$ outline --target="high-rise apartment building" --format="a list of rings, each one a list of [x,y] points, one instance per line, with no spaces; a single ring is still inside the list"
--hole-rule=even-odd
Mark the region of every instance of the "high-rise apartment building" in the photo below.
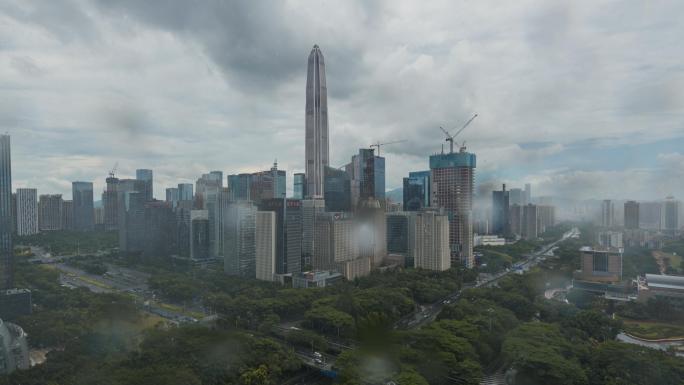
[[[532,203],[531,184],[527,183],[526,183],[524,187],[525,187],[524,194],[524,199],[523,204],[530,204]]]
[[[667,235],[674,236],[678,234],[680,225],[679,224],[679,220],[680,202],[676,200],[672,196],[667,197],[663,204],[663,230]]]
[[[62,200],[62,208],[61,213],[62,223],[61,228],[64,230],[74,230],[74,209],[73,200]]]
[[[628,201],[624,203],[624,227],[627,229],[639,229],[639,203],[635,201]]]
[[[509,190],[509,205],[516,205],[523,206],[528,203],[525,203],[526,199],[524,190],[523,190],[519,188],[513,188]]]
[[[650,230],[660,230],[662,227],[662,216],[663,206],[662,202],[639,202],[639,228]]]
[[[518,236],[522,236],[523,228],[523,206],[516,204],[514,204],[509,207],[509,226],[511,235]]]
[[[359,255],[362,257],[369,257],[373,267],[379,267],[387,255],[386,214],[379,201],[374,198],[368,198],[362,200],[359,205],[355,219],[355,224],[358,232],[357,241],[359,245]]]
[[[450,243],[452,266],[460,263],[470,268],[474,267],[472,219],[472,201],[474,185],[474,173],[476,165],[476,156],[462,149],[458,153],[438,154],[430,156],[430,163],[432,186],[432,202],[431,206],[444,208],[449,217],[450,229]]]
[[[306,196],[311,197],[324,197],[324,179],[325,167],[329,166],[329,143],[327,97],[327,93],[324,58],[318,45],[314,45],[308,59],[306,93],[305,122],[305,164]]]
[[[16,191],[16,208],[17,214],[16,219],[17,235],[22,236],[37,234],[39,232],[38,221],[38,205],[37,190],[34,188],[18,188]]]
[[[305,175],[304,173],[295,173],[293,177],[293,195],[294,199],[304,199],[305,195],[305,190],[306,186]]]
[[[150,201],[154,199],[153,190],[153,171],[150,169],[136,169],[136,179],[144,182],[143,185],[143,194],[146,201]]]
[[[522,238],[529,240],[533,240],[537,239],[540,233],[539,231],[539,227],[538,206],[531,204],[522,207]]]
[[[100,206],[96,207],[94,207],[94,224],[96,229],[99,230],[103,230],[104,228],[104,221],[105,215],[104,207]]]
[[[14,264],[12,234],[13,230],[12,203],[11,155],[10,150],[10,135],[0,135],[0,290],[13,287],[13,270]]]
[[[73,228],[77,231],[90,231],[94,230],[94,213],[93,190],[93,182],[80,182],[72,182],[73,222]]]
[[[63,217],[62,219],[63,202],[61,194],[47,194],[39,196],[39,227],[40,231],[48,231],[61,230],[63,227]]]
[[[386,234],[387,232],[387,251],[391,254],[399,254],[407,256],[409,249],[409,223],[412,221],[411,216],[414,212],[402,211],[397,212],[388,213],[386,217],[387,226]]]
[[[430,205],[431,194],[430,185],[430,171],[420,171],[418,172],[410,172],[408,178],[403,178],[403,211],[417,211]]]
[[[346,279],[350,280],[370,274],[372,261],[372,256],[360,256],[360,249],[364,239],[360,239],[362,229],[357,222],[350,217],[348,213],[335,213],[327,212],[320,214],[314,234],[315,239],[313,268],[317,270],[334,270],[343,275]]]
[[[246,201],[236,201],[230,203],[223,214],[223,244],[224,270],[227,274],[253,278],[255,275],[255,253],[256,241],[255,234],[256,228],[257,208],[252,202]],[[276,242],[274,237],[269,241]],[[270,272],[271,276],[274,272]]]
[[[549,205],[543,205],[539,204],[541,205],[537,205],[538,225],[538,231],[539,235],[543,234],[549,227],[555,226],[556,222],[555,206]]]
[[[614,226],[615,222],[614,203],[610,200],[603,200],[601,204],[601,226],[606,227],[610,227]]]
[[[440,271],[448,270],[451,266],[451,257],[449,245],[449,226],[448,217],[436,210],[422,210],[415,213],[415,228],[411,233],[415,238],[411,242],[414,266],[418,268]]]
[[[272,211],[257,211],[255,218],[255,273],[257,279],[267,281],[274,281],[276,272],[276,240],[277,236],[276,219],[276,214]]]
[[[506,235],[510,232],[509,223],[509,193],[506,189],[506,185],[504,184],[501,191],[492,191],[492,210],[491,233],[499,235]]]

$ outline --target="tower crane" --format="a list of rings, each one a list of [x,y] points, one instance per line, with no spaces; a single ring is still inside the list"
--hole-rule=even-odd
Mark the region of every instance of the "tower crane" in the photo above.
[[[378,150],[377,155],[380,156],[380,150],[381,146],[399,143],[406,142],[406,140],[396,140],[398,141],[393,141],[389,142],[381,143],[379,141],[375,143],[370,145],[370,148],[376,147]]]
[[[452,135],[442,127],[440,125],[440,128],[446,136],[447,137],[445,141],[449,142],[450,144],[450,153],[453,153],[454,139],[457,135],[461,133],[478,115],[479,114],[474,114],[456,133]]]
[[[115,173],[118,166],[118,160],[114,165],[112,169],[109,172],[109,176],[110,178],[114,178],[115,177]]]

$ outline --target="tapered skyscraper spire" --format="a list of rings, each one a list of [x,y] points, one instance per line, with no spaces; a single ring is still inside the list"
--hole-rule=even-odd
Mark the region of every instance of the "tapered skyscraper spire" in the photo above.
[[[305,171],[306,187],[305,196],[310,197],[324,197],[324,172],[329,163],[328,113],[327,108],[327,93],[324,58],[318,45],[314,45],[308,59],[306,94],[306,110],[305,117],[306,137],[305,150],[306,156]]]

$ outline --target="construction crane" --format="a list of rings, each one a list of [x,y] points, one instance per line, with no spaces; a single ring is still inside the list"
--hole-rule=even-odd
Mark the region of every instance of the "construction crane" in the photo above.
[[[115,173],[118,166],[118,160],[114,165],[112,169],[109,172],[109,176],[110,178],[114,178],[115,177]]]
[[[474,114],[474,116],[469,119],[456,133],[452,135],[442,127],[440,125],[440,128],[444,133],[447,137],[445,141],[449,142],[450,144],[450,153],[453,153],[454,139],[454,138],[464,130],[478,115],[479,114]]]
[[[381,143],[379,141],[375,143],[370,145],[370,148],[376,147],[378,150],[378,151],[377,155],[380,156],[380,150],[381,146],[399,143],[406,142],[406,140],[398,140],[396,141]]]

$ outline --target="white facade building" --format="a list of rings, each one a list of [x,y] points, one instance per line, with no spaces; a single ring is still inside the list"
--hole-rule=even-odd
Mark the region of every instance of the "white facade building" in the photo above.
[[[256,278],[260,280],[271,281],[275,281],[276,263],[276,213],[272,211],[258,211],[256,214],[256,245],[255,249],[256,269]]]

